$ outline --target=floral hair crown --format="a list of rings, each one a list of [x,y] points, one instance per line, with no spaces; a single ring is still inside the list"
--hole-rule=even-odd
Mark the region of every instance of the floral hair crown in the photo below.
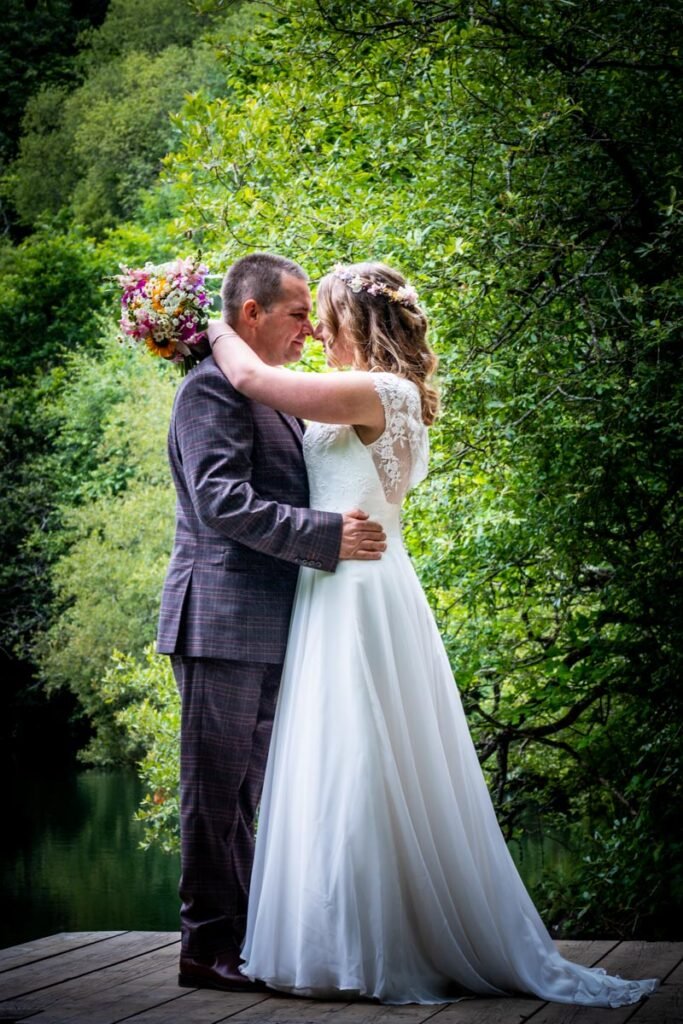
[[[382,295],[391,301],[407,307],[415,307],[419,304],[416,290],[411,285],[404,285],[395,290],[381,282],[360,275],[351,271],[338,262],[331,273],[344,282],[355,293],[365,291],[374,296]]]

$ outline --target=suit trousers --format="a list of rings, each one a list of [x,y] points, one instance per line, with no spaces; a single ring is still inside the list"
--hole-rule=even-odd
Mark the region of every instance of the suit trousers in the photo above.
[[[244,938],[249,886],[254,854],[254,822],[260,800],[281,674],[282,665],[172,655],[171,661],[181,700],[180,810],[181,828],[181,877],[180,881],[182,953],[193,958],[211,960],[216,953],[238,950]]]

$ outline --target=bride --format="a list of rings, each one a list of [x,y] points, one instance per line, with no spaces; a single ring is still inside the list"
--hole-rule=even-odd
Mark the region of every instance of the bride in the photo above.
[[[381,561],[342,561],[334,574],[306,567],[300,573],[260,812],[242,971],[276,989],[320,998],[374,997],[386,1003],[437,1003],[475,994],[529,993],[556,1002],[611,1006],[634,1003],[657,988],[657,980],[629,981],[560,957],[517,872],[498,825],[440,635],[401,538],[400,506],[408,490],[427,475],[428,427],[436,417],[437,395],[429,380],[437,361],[426,341],[427,324],[416,295],[397,272],[378,262],[335,267],[318,288],[319,329],[330,367],[352,367],[345,373],[305,374],[267,365],[223,322],[210,325],[214,359],[236,389],[257,401],[311,421],[303,438],[312,507],[335,512],[358,506],[383,525],[388,543]]]

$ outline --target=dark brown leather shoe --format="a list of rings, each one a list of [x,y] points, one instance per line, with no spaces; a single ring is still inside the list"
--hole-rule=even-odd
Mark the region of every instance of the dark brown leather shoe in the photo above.
[[[208,988],[247,993],[251,992],[256,993],[268,991],[265,984],[259,981],[251,981],[238,970],[241,959],[239,953],[230,952],[217,954],[212,961],[198,960],[181,954],[179,968],[178,982],[181,987]]]

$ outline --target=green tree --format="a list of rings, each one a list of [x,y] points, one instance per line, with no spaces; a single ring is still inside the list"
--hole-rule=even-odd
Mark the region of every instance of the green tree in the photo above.
[[[40,231],[15,248],[8,243],[0,248],[0,263],[4,285],[0,298],[0,364],[2,391],[0,410],[0,500],[3,522],[0,565],[0,644],[7,658],[27,658],[33,631],[48,628],[52,595],[50,566],[64,548],[60,508],[78,506],[91,499],[90,476],[97,465],[97,449],[109,404],[120,397],[127,366],[109,360],[105,369],[100,369],[100,337],[104,318],[110,334],[116,287],[112,277],[119,260],[135,265],[174,256],[178,242],[171,226],[156,224],[153,229],[132,225],[120,226],[97,246],[76,230],[63,235]],[[163,191],[148,195],[145,207],[153,223],[165,201]]]
[[[168,852],[179,850],[179,759],[180,701],[168,656],[155,655],[151,644],[138,658],[115,651],[101,684],[102,694],[111,707],[115,707],[115,722],[142,754],[139,763],[139,774],[147,789],[137,816],[145,823],[145,843],[158,845]]]
[[[31,13],[10,3],[2,50],[9,73],[5,121],[0,139],[0,180],[6,235],[0,246],[0,269],[4,285],[0,299],[0,502],[4,516],[0,581],[0,628],[5,684],[2,695],[4,737],[31,735],[31,723],[55,713],[63,730],[70,703],[56,669],[47,700],[35,679],[36,644],[46,646],[50,628],[70,613],[55,584],[72,542],[95,526],[87,521],[86,509],[105,515],[107,487],[111,500],[136,478],[136,456],[116,466],[109,481],[94,476],[112,404],[125,400],[127,367],[101,351],[102,335],[112,347],[111,322],[117,289],[112,280],[120,261],[135,265],[174,257],[182,243],[172,221],[176,213],[172,189],[157,183],[160,161],[175,137],[167,115],[190,88],[220,88],[221,78],[211,45],[202,40],[212,19],[198,16],[184,3],[136,6],[126,0],[117,0],[108,9],[105,1],[78,5],[83,18],[76,19],[69,4],[34,5]],[[136,635],[148,640],[155,611],[145,593],[138,604],[130,598],[131,621],[121,643]],[[131,514],[167,501],[171,484],[164,478],[165,495],[143,490],[119,500]],[[121,731],[112,729],[111,757],[120,755]],[[107,662],[113,641],[95,667],[93,685]],[[148,524],[150,559],[161,544]],[[34,233],[28,236],[15,222],[17,211]],[[120,585],[138,580],[138,594],[145,584],[134,572]],[[112,588],[107,593],[116,611],[118,596]],[[99,717],[103,734],[109,721],[104,711]],[[120,535],[110,540],[113,547],[125,545]],[[134,211],[135,221],[120,222]]]
[[[91,27],[82,32],[79,38],[82,62],[88,67],[118,62],[124,55],[133,53],[150,56],[158,55],[171,45],[190,49],[199,36],[210,27],[213,18],[200,14],[185,0],[149,0],[143,5],[130,0],[110,0],[107,7],[106,17],[101,25]]]
[[[29,6],[21,0],[6,0],[3,11],[3,32],[0,41],[0,62],[4,72],[0,87],[0,105],[3,111],[3,120],[0,129],[0,164],[13,157],[25,106],[28,98],[46,83],[55,84],[76,81],[77,71],[72,59],[76,52],[78,35],[98,21],[106,4],[81,4],[79,17],[75,17],[70,0],[38,0]]]
[[[147,52],[144,62],[166,72],[171,93],[183,68],[203,67],[169,103],[152,77],[144,81],[157,122],[135,119],[141,91],[133,76],[139,43],[133,26],[117,50],[116,83],[106,56],[117,32],[91,40],[83,86],[68,95],[35,97],[26,115],[30,125],[12,179],[27,224],[56,213],[91,218],[103,240],[89,251],[106,265],[131,252],[142,262],[146,237],[159,233],[159,250],[183,236],[202,247],[217,271],[248,249],[266,248],[299,258],[315,278],[338,259],[377,258],[399,265],[417,286],[440,354],[444,413],[432,433],[432,471],[404,517],[408,543],[442,629],[502,824],[511,836],[522,834],[531,808],[541,808],[547,821],[590,820],[594,837],[568,888],[549,880],[537,895],[550,921],[579,933],[666,935],[672,905],[681,906],[681,29],[664,8],[607,0],[602,5],[386,0],[382,5],[348,5],[335,0],[240,6],[236,17],[205,0],[201,6],[213,18],[212,46],[222,51],[223,71],[199,54],[204,41],[188,52],[185,38]],[[49,470],[62,481],[50,506],[54,530],[21,545],[50,553],[56,598],[40,643],[41,666],[51,685],[70,685],[96,724],[98,759],[141,755],[151,794],[144,810],[153,840],[173,843],[177,702],[167,663],[148,653],[171,526],[171,494],[163,461],[163,435],[174,383],[162,369],[110,345],[103,354],[69,362],[58,403],[49,406],[58,457]],[[56,170],[50,161],[62,139],[66,186],[57,198],[45,197],[38,169]],[[34,477],[14,459],[11,470],[26,508]],[[37,359],[68,349],[68,317]],[[22,270],[7,294],[9,330],[20,310]],[[5,445],[23,428],[16,402],[1,433]],[[179,109],[168,134],[157,125],[161,112]],[[166,154],[163,181],[156,181],[158,162]],[[57,239],[77,267],[77,252]],[[107,232],[122,216],[135,218]]]
[[[53,522],[58,522],[58,549],[50,560],[53,597],[50,620],[34,642],[33,655],[50,690],[64,686],[75,694],[96,735],[85,756],[108,764],[130,756],[131,749],[114,719],[115,708],[103,697],[100,683],[115,648],[138,656],[154,637],[161,586],[172,542],[174,498],[168,475],[164,437],[174,390],[174,378],[167,366],[160,367],[136,351],[121,348],[112,337],[102,356],[70,362],[69,374],[59,398],[61,416],[56,436],[57,460],[64,466],[66,455],[74,447],[84,460],[73,475],[77,484],[70,494],[62,488],[62,503],[53,510]],[[52,533],[29,537],[25,543],[40,548],[55,543]],[[89,434],[94,443],[83,445]]]
[[[156,54],[126,51],[116,60],[93,66],[82,85],[69,93],[57,86],[38,92],[28,103],[18,157],[13,164],[10,185],[13,201],[22,223],[31,226],[67,210],[77,223],[87,224],[90,231],[101,235],[103,229],[138,213],[144,191],[152,186],[160,170],[160,160],[173,145],[173,130],[168,113],[181,106],[185,94],[211,80],[215,61],[209,48],[198,44],[194,49],[171,46]]]
[[[255,25],[233,49],[229,96],[208,103],[198,95],[176,120],[184,142],[167,160],[168,176],[185,195],[185,225],[223,260],[252,248],[271,248],[300,258],[315,276],[338,258],[381,257],[406,269],[424,297],[441,357],[445,413],[436,432],[430,482],[412,504],[408,522],[411,545],[439,618],[502,819],[511,835],[519,832],[534,801],[548,813],[612,817],[614,928],[664,930],[668,907],[657,893],[682,893],[674,855],[680,848],[679,689],[681,638],[681,394],[678,339],[681,323],[680,103],[680,40],[665,11],[615,2],[598,5],[416,3],[400,0],[378,8],[327,2],[284,5],[277,17],[254,10]],[[605,859],[582,873],[593,895]],[[586,928],[596,925],[601,910],[576,907]],[[656,814],[641,815],[642,800],[655,802]],[[668,765],[666,787],[657,786],[661,765]]]
[[[109,268],[90,238],[76,229],[60,234],[47,230],[36,232],[16,247],[6,243],[0,246],[0,274],[4,282],[0,301],[0,377],[10,383],[39,369],[43,372],[60,361],[68,351],[87,347],[92,340],[94,315],[103,308],[105,297],[102,281]]]
[[[96,232],[138,211],[142,192],[157,179],[161,157],[172,147],[173,133],[167,115],[181,104],[184,94],[202,87],[220,91],[223,80],[206,37],[214,19],[197,13],[183,0],[137,4],[130,0],[116,0],[108,5],[105,21],[97,27],[83,22],[77,38],[78,53],[65,64],[64,75],[35,76],[35,87],[22,100],[22,121],[17,156],[7,173],[4,188],[23,226],[34,227],[46,219],[65,214]]]

